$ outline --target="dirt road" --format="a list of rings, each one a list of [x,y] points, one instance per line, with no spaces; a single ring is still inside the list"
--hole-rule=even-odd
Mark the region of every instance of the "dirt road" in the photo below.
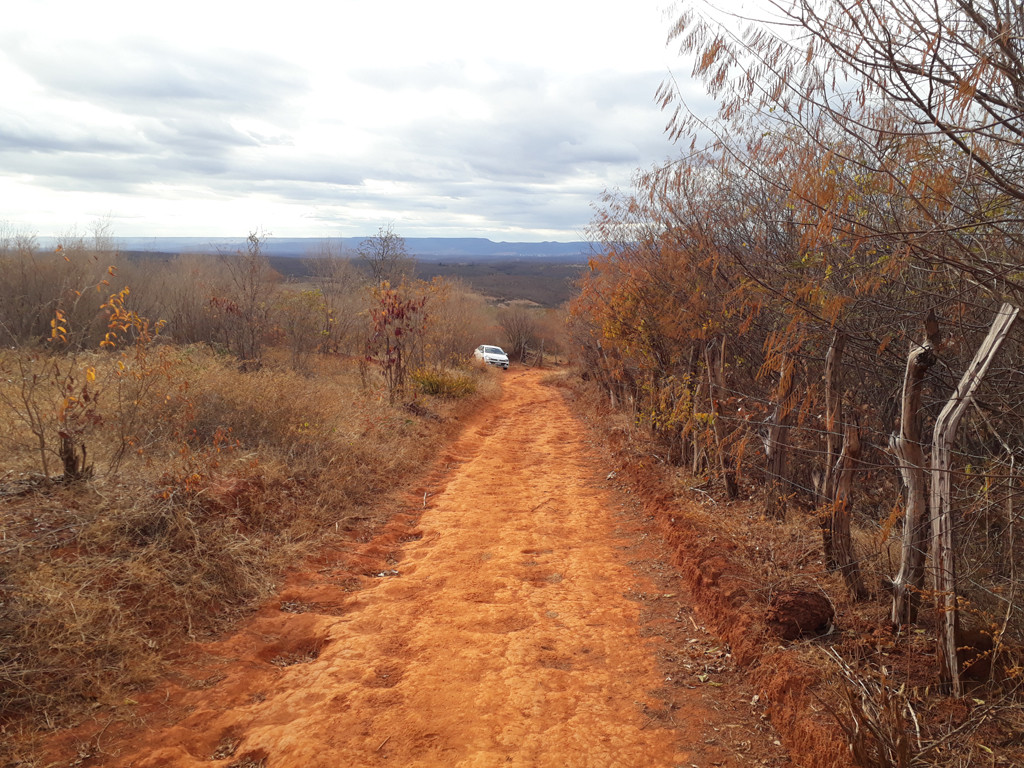
[[[126,746],[108,733],[98,764],[143,767],[223,766],[280,768],[366,766],[547,766],[642,767],[758,765],[724,753],[706,762],[708,735],[730,726],[700,698],[676,703],[671,723],[650,714],[665,708],[654,692],[665,685],[657,658],[658,638],[641,636],[638,601],[628,596],[658,589],[631,569],[612,493],[593,459],[587,437],[556,389],[544,385],[535,371],[504,374],[503,399],[468,426],[427,485],[410,493],[410,513],[396,517],[379,538],[355,552],[336,552],[317,570],[295,576],[281,594],[233,637],[208,646],[206,675],[166,689],[167,710],[150,709],[147,727]]]

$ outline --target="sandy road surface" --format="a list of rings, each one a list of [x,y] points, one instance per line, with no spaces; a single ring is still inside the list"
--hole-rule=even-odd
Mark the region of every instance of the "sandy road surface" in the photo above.
[[[503,399],[471,424],[443,459],[429,486],[412,491],[423,512],[398,516],[371,545],[345,560],[349,582],[340,578],[341,559],[293,579],[279,597],[234,637],[208,646],[210,678],[167,689],[167,717],[155,712],[129,745],[109,745],[101,764],[124,766],[342,767],[347,766],[500,766],[689,767],[698,757],[685,739],[699,738],[708,721],[700,703],[678,705],[675,719],[690,723],[672,729],[646,715],[658,705],[653,693],[662,683],[654,652],[657,640],[640,636],[637,602],[626,597],[646,586],[628,566],[610,495],[588,449],[583,431],[556,390],[541,383],[537,372],[503,374]],[[351,570],[364,562],[360,590],[351,592]]]

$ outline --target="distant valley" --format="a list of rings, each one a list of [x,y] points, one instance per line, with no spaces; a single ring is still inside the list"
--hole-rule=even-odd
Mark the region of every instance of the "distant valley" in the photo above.
[[[498,303],[525,301],[544,307],[558,307],[576,293],[576,283],[589,258],[593,255],[595,245],[588,242],[496,242],[481,238],[405,238],[407,252],[417,260],[416,277],[427,280],[437,277],[462,280],[479,293]],[[312,273],[309,259],[314,258],[329,244],[335,254],[356,258],[359,246],[367,237],[351,238],[267,238],[262,245],[273,267],[289,282],[300,283],[307,281]],[[116,237],[115,244],[128,259],[169,259],[181,254],[231,254],[245,248],[246,242],[241,238],[163,237]],[[51,247],[48,238],[39,238],[43,247]]]
[[[538,258],[574,263],[584,263],[593,252],[595,244],[585,241],[563,242],[497,242],[483,238],[405,238],[407,252],[418,259],[432,261],[450,260],[469,261]],[[165,237],[116,237],[115,242],[120,249],[127,252],[145,252],[170,254],[231,252],[245,247],[245,238]],[[302,258],[314,256],[327,245],[352,256],[366,237],[335,238],[286,238],[268,237],[264,242],[264,249],[267,256]],[[44,245],[49,238],[40,238]]]

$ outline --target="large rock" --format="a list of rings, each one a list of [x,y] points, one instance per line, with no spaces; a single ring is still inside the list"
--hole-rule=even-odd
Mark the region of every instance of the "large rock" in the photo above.
[[[791,589],[777,593],[768,608],[765,616],[768,627],[782,639],[793,640],[802,637],[822,635],[828,632],[834,617],[834,607],[825,595],[819,591]]]

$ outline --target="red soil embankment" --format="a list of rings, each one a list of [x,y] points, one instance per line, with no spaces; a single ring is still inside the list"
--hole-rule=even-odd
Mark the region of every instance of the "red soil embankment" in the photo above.
[[[774,727],[781,737],[795,764],[805,768],[849,768],[852,764],[849,748],[835,721],[815,697],[814,690],[821,682],[822,669],[788,651],[784,643],[767,631],[763,620],[764,606],[755,601],[749,592],[761,586],[755,575],[746,571],[736,553],[736,546],[720,531],[708,530],[698,517],[687,514],[687,502],[672,498],[659,488],[660,483],[647,469],[626,467],[623,474],[645,501],[645,508],[673,553],[672,562],[681,575],[695,610],[710,632],[729,645],[735,660],[763,701]]]

